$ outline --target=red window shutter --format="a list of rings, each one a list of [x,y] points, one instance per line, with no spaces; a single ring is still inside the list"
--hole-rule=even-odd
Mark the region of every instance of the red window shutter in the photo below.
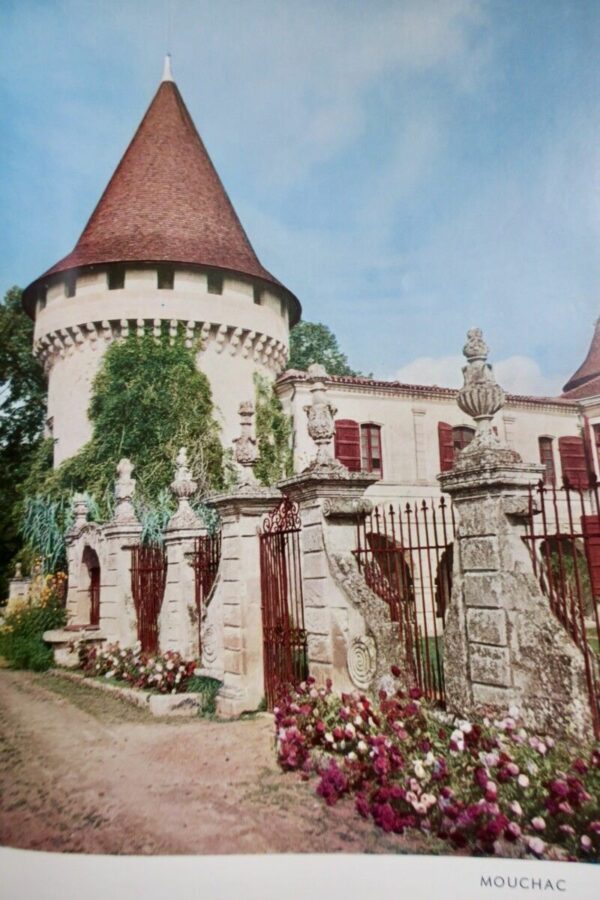
[[[357,472],[361,471],[361,458],[360,429],[359,424],[353,420],[340,419],[335,421],[335,428],[334,449],[335,457],[347,467],[349,471]]]
[[[452,469],[454,464],[454,449],[453,430],[451,425],[443,422],[438,422],[438,434],[440,461],[440,468],[442,472],[447,471]]]
[[[590,576],[592,593],[594,597],[600,596],[600,518],[596,515],[586,515],[581,517],[582,529],[585,539]]]
[[[559,453],[560,455],[563,479],[567,481],[571,487],[578,489],[587,489],[589,485],[588,467],[584,441],[581,437],[559,437]]]

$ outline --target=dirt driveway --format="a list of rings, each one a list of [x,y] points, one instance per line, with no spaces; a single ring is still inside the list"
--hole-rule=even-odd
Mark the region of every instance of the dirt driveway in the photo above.
[[[434,845],[383,834],[355,814],[350,801],[329,809],[314,794],[314,782],[304,783],[294,774],[282,774],[275,763],[272,720],[265,715],[232,723],[207,720],[159,720],[108,695],[58,677],[0,669],[0,844],[21,848],[93,853],[161,854],[301,852],[435,852]]]

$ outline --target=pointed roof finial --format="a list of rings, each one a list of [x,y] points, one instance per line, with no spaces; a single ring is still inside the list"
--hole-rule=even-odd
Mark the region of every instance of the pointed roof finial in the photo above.
[[[171,63],[171,54],[167,53],[164,60],[164,65],[162,78],[162,82],[169,81],[171,82],[174,81],[172,74]]]

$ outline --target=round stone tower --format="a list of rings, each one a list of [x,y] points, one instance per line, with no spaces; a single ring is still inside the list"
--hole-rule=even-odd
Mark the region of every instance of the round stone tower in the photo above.
[[[162,83],[73,251],[26,288],[23,301],[26,312],[35,320],[34,351],[42,360],[48,376],[48,427],[55,441],[55,465],[74,454],[92,435],[87,413],[93,380],[109,342],[132,333],[184,332],[189,345],[199,336],[198,367],[208,376],[225,447],[239,433],[238,403],[254,397],[253,374],[257,371],[274,379],[286,364],[289,329],[300,319],[299,300],[261,265],[227,195],[172,77],[167,57]]]

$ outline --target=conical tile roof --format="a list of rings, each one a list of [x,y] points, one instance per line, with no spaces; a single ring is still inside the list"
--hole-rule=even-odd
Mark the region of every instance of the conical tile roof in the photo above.
[[[586,357],[582,364],[564,386],[562,395],[568,398],[581,399],[590,396],[595,396],[600,393],[600,318],[596,323],[595,329],[591,344]]]
[[[119,262],[166,262],[213,267],[259,278],[278,287],[284,287],[260,263],[230,201],[175,83],[171,80],[163,80],[140,125],[72,252],[49,269],[27,289],[25,298],[39,281],[69,269]]]

